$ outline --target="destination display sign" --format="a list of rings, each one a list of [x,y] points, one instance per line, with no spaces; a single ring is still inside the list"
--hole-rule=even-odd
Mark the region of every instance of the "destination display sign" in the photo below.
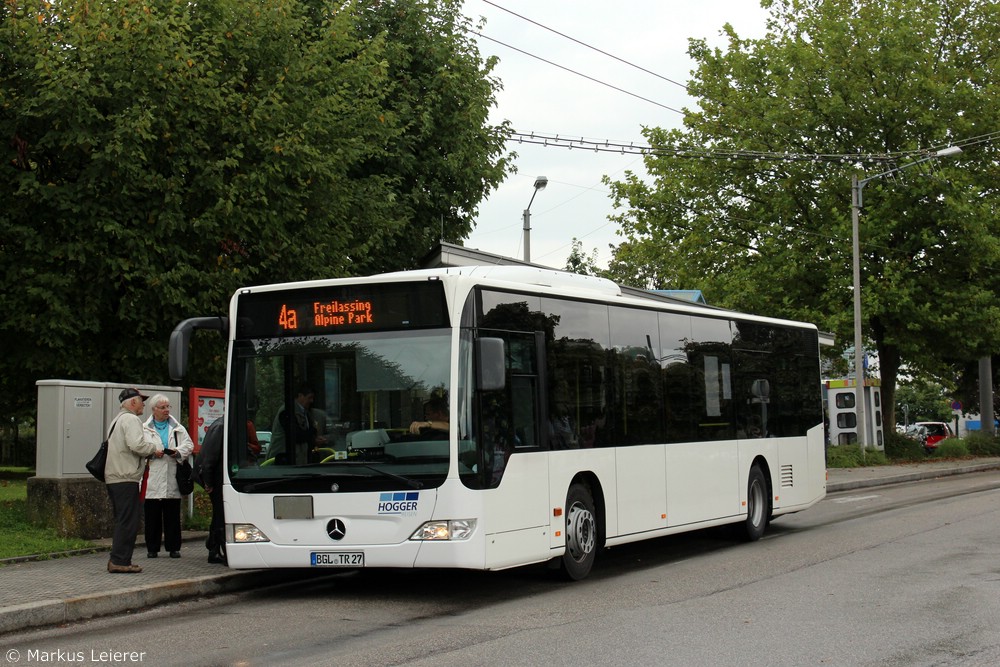
[[[314,287],[245,294],[239,296],[237,310],[237,336],[241,338],[267,338],[345,333],[353,331],[377,331],[441,327],[449,325],[443,287],[440,281],[422,281],[418,282]]]

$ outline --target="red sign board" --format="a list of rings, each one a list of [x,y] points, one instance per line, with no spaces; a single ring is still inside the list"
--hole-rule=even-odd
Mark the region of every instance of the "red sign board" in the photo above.
[[[195,444],[195,454],[199,451],[208,428],[213,421],[225,413],[225,390],[191,387],[189,391],[189,432]]]

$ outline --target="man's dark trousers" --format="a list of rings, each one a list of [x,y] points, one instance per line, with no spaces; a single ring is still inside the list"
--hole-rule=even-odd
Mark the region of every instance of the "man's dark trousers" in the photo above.
[[[110,560],[113,565],[132,565],[132,557],[140,523],[141,509],[139,485],[136,481],[107,484],[108,494],[111,502],[114,522]]]

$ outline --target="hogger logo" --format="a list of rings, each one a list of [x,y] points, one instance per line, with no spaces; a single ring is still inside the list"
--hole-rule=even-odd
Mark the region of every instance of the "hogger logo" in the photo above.
[[[378,508],[378,514],[404,514],[416,512],[419,498],[419,492],[413,491],[411,492],[392,492],[380,493]]]

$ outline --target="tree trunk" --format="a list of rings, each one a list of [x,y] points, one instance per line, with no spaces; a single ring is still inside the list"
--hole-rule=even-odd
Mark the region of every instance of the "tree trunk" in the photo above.
[[[900,365],[900,354],[898,346],[886,343],[876,339],[876,348],[879,358],[879,366],[882,384],[881,389],[883,424],[883,431],[886,432],[891,429],[895,429],[896,420],[895,415],[895,391],[897,378]]]

